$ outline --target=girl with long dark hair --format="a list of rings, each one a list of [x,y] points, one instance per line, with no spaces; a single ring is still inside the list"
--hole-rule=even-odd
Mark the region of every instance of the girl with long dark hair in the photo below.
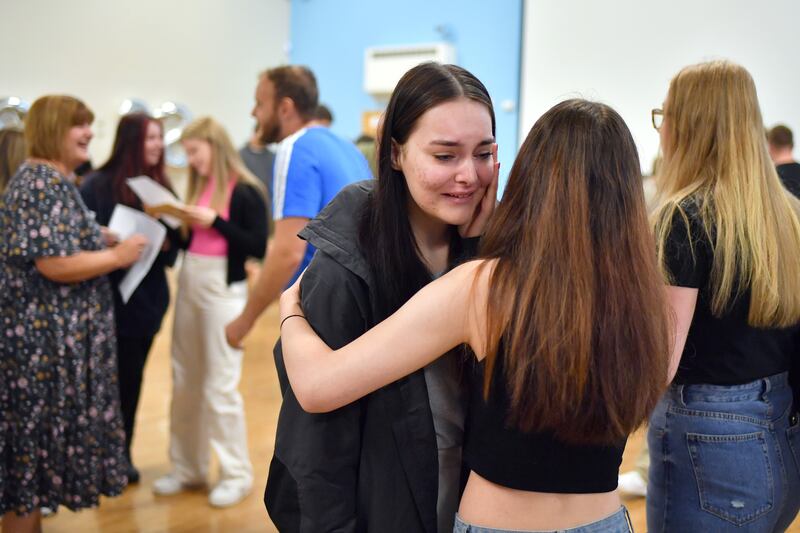
[[[410,69],[397,84],[383,117],[378,156],[378,180],[357,183],[343,190],[300,234],[318,249],[303,280],[303,305],[315,330],[330,344],[341,347],[393,313],[416,292],[463,259],[474,255],[474,243],[463,238],[479,234],[495,204],[497,177],[494,112],[486,87],[469,72],[457,66],[428,63]],[[287,382],[278,345],[276,359],[284,393],[265,499],[271,517],[281,531],[338,531],[427,532],[452,530],[461,476],[461,449],[466,400],[454,353],[406,377],[400,376],[361,400],[327,415],[313,415],[303,412]]]
[[[551,108],[534,124],[512,168],[504,196],[488,226],[481,245],[480,260],[465,263],[421,290],[393,315],[350,344],[332,352],[308,325],[296,284],[281,297],[282,341],[287,371],[297,399],[310,412],[323,412],[348,404],[398,378],[427,365],[452,348],[465,342],[475,354],[473,369],[468,374],[471,391],[465,439],[465,462],[470,471],[456,520],[455,531],[523,531],[626,532],[631,527],[616,491],[618,471],[627,436],[644,422],[667,384],[670,341],[667,300],[647,220],[638,159],[632,136],[620,116],[606,105],[571,99]]]

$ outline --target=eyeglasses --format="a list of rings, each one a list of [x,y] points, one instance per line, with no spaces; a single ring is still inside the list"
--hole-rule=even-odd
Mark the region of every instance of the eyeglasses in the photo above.
[[[657,108],[651,110],[651,118],[653,127],[658,131],[661,129],[663,123],[664,117],[664,110]]]

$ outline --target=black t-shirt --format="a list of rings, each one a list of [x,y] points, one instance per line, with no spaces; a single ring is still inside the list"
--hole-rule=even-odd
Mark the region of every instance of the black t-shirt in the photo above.
[[[703,383],[725,385],[741,384],[789,370],[791,358],[798,348],[798,326],[782,329],[766,329],[753,327],[747,324],[751,294],[750,288],[744,290],[723,315],[716,318],[711,311],[710,275],[713,264],[712,236],[707,235],[702,225],[696,205],[688,202],[683,206],[689,222],[688,230],[681,214],[676,213],[665,246],[666,265],[672,277],[671,285],[699,289],[697,303],[677,374],[674,382],[680,384],[694,384]]]
[[[793,162],[791,163],[781,164],[776,167],[778,174],[786,189],[800,199],[800,163]]]

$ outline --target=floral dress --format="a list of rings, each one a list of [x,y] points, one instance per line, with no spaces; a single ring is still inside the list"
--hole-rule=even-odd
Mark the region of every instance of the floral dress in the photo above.
[[[100,228],[84,204],[74,184],[48,165],[26,163],[21,167],[0,199],[0,514],[10,511],[25,515],[36,508],[63,505],[73,510],[98,505],[100,495],[118,495],[126,485],[125,439],[119,407],[112,297],[109,281],[103,276],[77,283],[56,283],[41,276],[33,261],[38,257],[67,256],[104,247]]]

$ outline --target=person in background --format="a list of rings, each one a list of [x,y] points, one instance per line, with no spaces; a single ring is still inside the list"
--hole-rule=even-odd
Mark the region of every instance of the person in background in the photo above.
[[[249,171],[259,179],[264,186],[268,194],[267,199],[267,207],[269,208],[272,196],[273,176],[276,146],[273,144],[268,144],[262,141],[262,135],[257,124],[249,141],[239,150],[239,154],[242,160]],[[268,218],[271,218],[271,213]]]
[[[25,158],[25,143],[23,130],[13,127],[0,130],[0,196],[7,186],[11,178],[16,172],[18,168]]]
[[[783,183],[784,187],[796,197],[800,198],[800,166],[793,156],[793,131],[784,125],[776,125],[767,132],[768,150],[771,158],[776,167],[779,177]],[[792,368],[789,373],[790,383],[793,389],[795,405],[800,405],[800,358],[795,358]]]
[[[618,479],[618,488],[621,495],[631,497],[645,497],[649,473],[650,455],[645,438],[642,447],[636,457],[634,469],[625,473],[621,473]],[[660,152],[653,161],[651,169],[650,175],[643,176],[643,185],[645,200],[649,210],[653,208],[653,204],[657,191],[656,181],[660,168],[662,160]]]
[[[768,131],[767,135],[769,155],[776,166],[776,169],[781,180],[786,188],[797,197],[800,197],[800,164],[793,158],[793,131],[784,125],[777,125]]]
[[[323,104],[319,104],[316,108],[313,115],[313,124],[329,128],[333,123],[334,119],[333,115],[331,111],[327,106]]]
[[[787,375],[800,347],[800,202],[782,187],[764,141],[764,127],[753,79],[744,67],[725,61],[713,61],[685,67],[672,78],[662,109],[653,110],[664,159],[658,181],[658,202],[653,215],[657,249],[667,278],[684,296],[684,305],[675,312],[680,331],[688,332],[675,378],[649,420],[648,442],[651,457],[647,493],[647,531],[731,531],[772,532],[785,531],[800,509],[800,476],[796,452],[800,447],[800,431]]]
[[[378,178],[347,186],[300,234],[318,249],[303,278],[303,306],[312,325],[329,344],[340,346],[354,339],[402,305],[411,295],[442,273],[475,254],[476,243],[464,237],[479,235],[494,206],[497,187],[494,110],[486,88],[471,73],[457,66],[426,63],[410,69],[399,81],[387,106],[381,172]],[[283,398],[265,496],[267,510],[279,530],[311,533],[320,531],[408,533],[429,531],[452,532],[462,469],[461,453],[466,397],[459,371],[459,353],[450,353],[435,363],[331,414],[308,414],[302,410],[286,380],[279,343],[275,349]]]
[[[118,379],[121,407],[126,435],[126,454],[128,461],[128,483],[137,483],[141,477],[131,458],[131,447],[145,364],[155,336],[159,331],[169,303],[170,294],[165,270],[174,264],[182,240],[179,232],[166,225],[167,237],[161,251],[148,272],[127,302],[123,303],[118,287],[127,272],[123,270],[112,272],[109,277],[113,288],[116,332],[118,344]],[[168,189],[173,190],[164,168],[164,148],[161,122],[145,114],[136,113],[123,116],[119,122],[111,155],[105,164],[84,179],[80,191],[86,206],[95,213],[96,221],[106,227],[117,204],[143,211],[142,203],[126,183],[127,178],[145,175]]]
[[[332,352],[305,320],[298,283],[285,292],[280,301],[282,349],[291,386],[300,405],[310,412],[325,412],[338,408],[426,365],[452,348],[465,343],[472,349],[465,361],[470,390],[464,445],[465,463],[470,471],[455,520],[455,532],[553,531],[621,533],[630,531],[630,522],[615,488],[627,436],[644,422],[668,383],[672,329],[668,312],[673,290],[665,290],[649,229],[635,142],[620,115],[606,105],[575,99],[558,103],[536,122],[519,151],[503,195],[481,240],[479,260],[459,266],[424,287],[391,316],[354,341]],[[424,142],[420,150],[436,156],[438,150]],[[683,340],[677,336],[675,354],[680,352]]]
[[[243,351],[227,344],[223,327],[243,310],[247,294],[245,262],[249,257],[263,258],[267,237],[266,191],[260,181],[247,170],[223,127],[212,118],[199,118],[184,129],[181,138],[190,166],[185,217],[191,232],[178,281],[172,339],[173,392],[170,413],[170,456],[172,471],[154,482],[153,491],[160,495],[174,495],[188,487],[206,484],[211,449],[219,461],[219,479],[207,499],[215,507],[232,506],[244,499],[252,489],[253,475],[248,450],[243,400],[238,390],[241,374]]]
[[[362,154],[368,162],[371,172],[376,176],[378,175],[377,164],[377,153],[376,140],[374,136],[364,133],[363,133],[354,141],[357,148]]]
[[[269,223],[268,233],[271,237],[273,232],[271,211],[270,207],[272,197],[273,177],[276,143],[267,144],[262,141],[258,124],[256,126],[250,140],[239,150],[239,154],[248,170],[259,179],[263,185],[267,194],[266,198],[267,216]],[[245,267],[248,279],[257,279],[261,266],[261,260],[251,259],[246,262]]]
[[[42,506],[55,510],[61,504],[72,510],[98,506],[101,495],[117,496],[127,484],[124,428],[120,412],[112,292],[106,274],[138,261],[147,243],[143,236],[135,235],[108,249],[100,227],[86,208],[75,185],[73,170],[87,159],[93,114],[82,101],[70,96],[48,95],[34,101],[27,116],[25,130],[28,158],[9,183],[0,201],[0,410],[0,509],[3,532],[39,532]]]
[[[226,335],[230,346],[238,347],[263,311],[291,281],[295,280],[310,261],[315,248],[296,236],[345,185],[372,177],[365,159],[351,142],[336,135],[327,128],[310,125],[319,100],[315,76],[308,68],[300,66],[283,66],[268,70],[260,75],[255,94],[256,103],[251,114],[257,119],[264,143],[280,142],[275,163],[273,201],[274,234],[261,270],[242,313],[226,326]]]
[[[91,173],[94,169],[91,161],[86,161],[74,169],[74,173],[76,177],[76,185],[80,186],[87,175]]]

